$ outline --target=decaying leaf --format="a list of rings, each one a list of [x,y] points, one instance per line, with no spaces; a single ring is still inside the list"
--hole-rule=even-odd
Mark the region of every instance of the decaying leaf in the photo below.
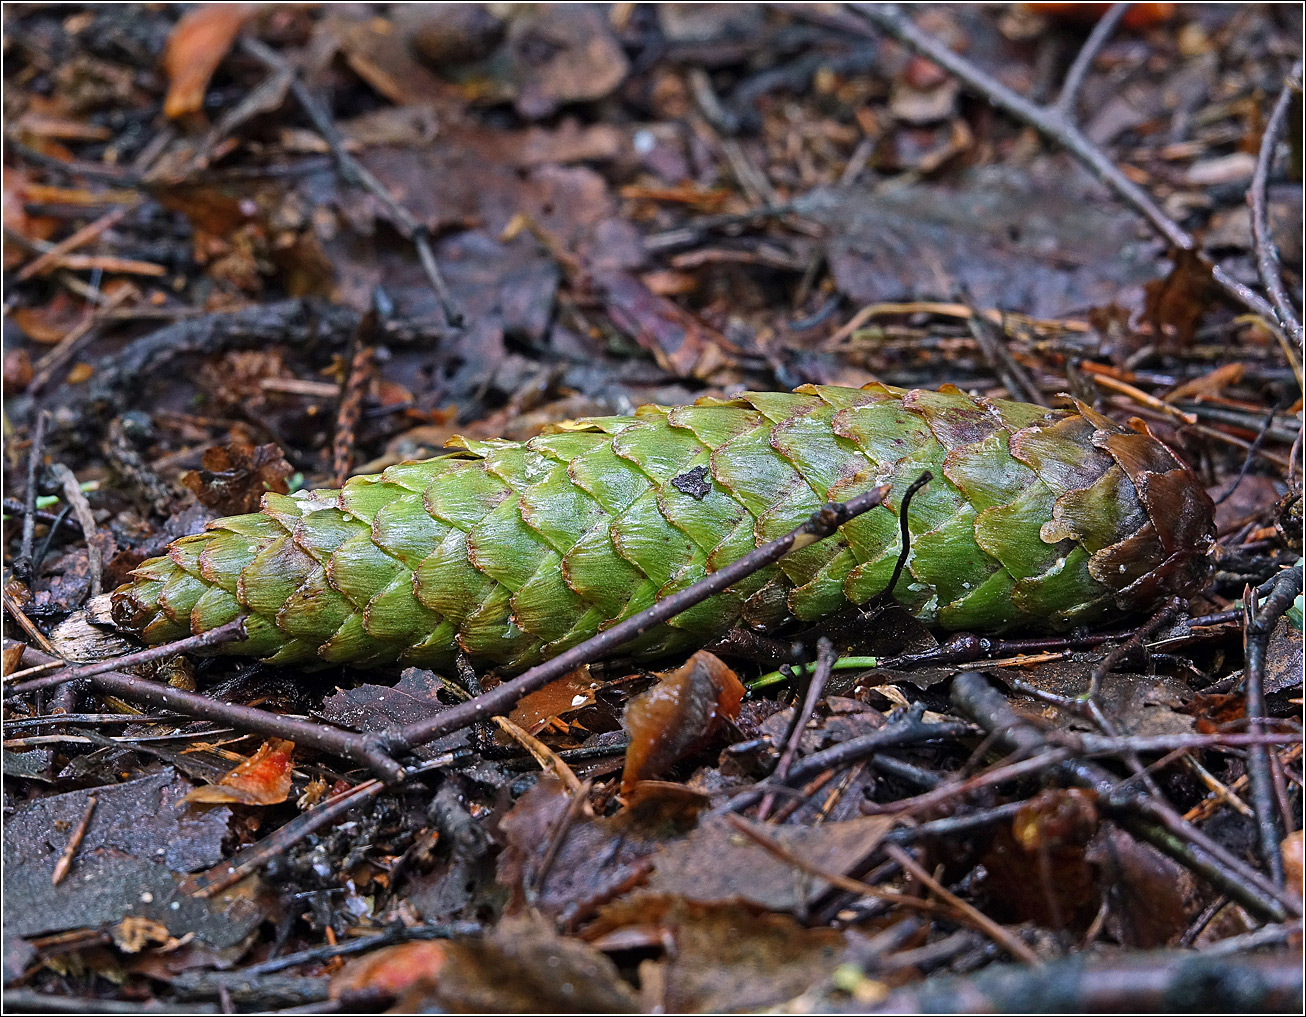
[[[558,778],[546,773],[535,787],[522,796],[500,822],[500,830],[507,844],[498,862],[498,881],[511,889],[517,901],[528,901],[542,913],[574,925],[602,904],[642,883],[649,872],[648,856],[665,843],[689,831],[707,801],[701,795],[680,785],[644,781],[630,797],[625,808],[612,817],[598,818],[575,801]]]
[[[203,454],[201,471],[186,471],[180,478],[183,485],[193,492],[202,504],[225,512],[250,512],[255,510],[264,494],[270,491],[281,494],[289,493],[287,479],[294,471],[276,444],[267,444],[255,447],[239,442],[234,442],[222,447],[209,447]]]
[[[437,981],[449,960],[449,951],[446,944],[439,941],[414,941],[381,948],[354,959],[332,978],[330,990],[331,999],[340,999],[364,993],[382,995],[393,999],[421,984],[431,986]]]
[[[266,805],[277,804],[286,800],[291,787],[293,742],[273,737],[262,744],[251,757],[224,776],[218,784],[199,787],[186,794],[186,801],[209,804],[220,803],[232,803],[248,805]]]
[[[164,69],[169,79],[169,88],[164,103],[164,112],[170,119],[200,111],[208,84],[214,72],[233,44],[242,27],[258,10],[261,5],[250,3],[210,3],[198,6],[182,16],[169,38],[163,59]]]
[[[449,960],[433,981],[421,983],[405,996],[398,1009],[402,1012],[431,1012],[502,1013],[538,1012],[575,1013],[623,1013],[637,1011],[635,994],[611,960],[579,940],[559,936],[550,923],[530,914],[503,919],[488,936],[447,942],[444,946]]]
[[[742,820],[758,837],[750,837],[725,818],[708,819],[682,840],[667,844],[651,859],[654,870],[649,882],[650,889],[659,893],[684,896],[695,901],[749,901],[773,911],[795,911],[817,898],[830,887],[813,870],[845,876],[874,851],[895,821],[891,817],[870,816],[809,827],[773,827]],[[772,842],[776,850],[765,848],[764,841]]]
[[[727,722],[736,718],[746,690],[733,671],[716,656],[706,651],[698,651],[681,667],[660,675],[658,684],[632,700],[625,709],[624,725],[630,736],[622,779],[622,791],[630,791],[639,781],[659,777],[678,760],[698,748]]]
[[[807,929],[788,915],[769,914],[756,907],[737,902],[703,903],[679,897],[642,893],[606,906],[585,931],[585,938],[603,950],[650,948],[663,950],[665,959],[641,966],[641,988],[659,987],[658,998],[644,1000],[667,1013],[757,1011],[795,997],[829,975],[844,954],[844,935],[831,929]]]

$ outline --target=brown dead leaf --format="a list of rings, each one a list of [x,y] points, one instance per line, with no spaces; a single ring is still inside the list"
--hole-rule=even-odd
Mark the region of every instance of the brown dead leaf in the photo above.
[[[1218,293],[1212,278],[1212,264],[1198,252],[1177,250],[1171,252],[1172,268],[1167,277],[1147,283],[1144,316],[1153,328],[1157,345],[1168,352],[1192,345],[1199,321],[1211,306]]]
[[[600,684],[591,677],[588,664],[522,698],[508,718],[533,735],[556,718],[583,708],[594,702],[594,694]]]
[[[598,949],[663,948],[665,956],[658,964],[662,998],[656,1001],[660,1013],[757,1011],[793,998],[829,975],[844,955],[844,936],[833,929],[806,929],[788,915],[770,914],[743,903],[704,903],[679,897],[641,893],[605,907],[583,935]],[[641,981],[649,988],[648,967],[641,967]]]
[[[178,21],[168,39],[163,58],[163,66],[170,82],[164,103],[164,115],[174,119],[200,110],[211,77],[234,43],[240,31],[261,5],[252,3],[209,3],[190,10]]]
[[[654,870],[648,885],[655,892],[683,896],[696,901],[749,901],[773,911],[793,911],[811,902],[828,890],[828,884],[762,846],[757,840],[744,834],[724,817],[709,819],[682,840],[665,845],[652,859]],[[734,818],[736,822],[744,822],[789,854],[801,859],[814,869],[846,876],[872,853],[895,821],[892,817],[868,816],[810,827],[783,826],[778,828]]]
[[[25,201],[32,200],[29,189],[33,186],[24,170],[6,165],[3,178],[2,204],[0,204],[5,229],[22,238],[34,241],[48,240],[59,229],[59,220],[50,217],[29,215],[25,206]],[[6,242],[3,246],[3,264],[5,269],[11,269],[23,263],[29,257],[19,245]]]
[[[626,76],[630,64],[601,10],[582,5],[547,5],[520,13],[509,26],[507,44],[513,63],[513,75],[518,88],[516,106],[519,113],[530,119],[543,119],[567,103],[597,100],[613,92]]]
[[[233,440],[225,446],[211,447],[203,453],[201,471],[188,471],[180,477],[181,483],[193,492],[202,504],[231,515],[257,511],[263,494],[267,492],[289,494],[288,478],[294,472],[277,445],[271,443],[256,447]]]
[[[511,1013],[624,1013],[637,1011],[636,995],[607,957],[580,940],[559,936],[550,923],[533,914],[505,918],[487,937],[456,940],[443,944],[449,959],[435,980],[420,983],[400,1001],[398,1012]]]
[[[272,805],[285,801],[291,788],[293,742],[273,737],[267,741],[248,759],[224,776],[218,784],[199,787],[186,794],[186,801],[208,804],[231,803],[250,805]]]
[[[707,799],[682,785],[645,782],[635,789],[625,809],[610,818],[596,818],[587,809],[574,809],[574,800],[557,778],[545,773],[534,788],[522,795],[498,826],[506,845],[498,860],[498,881],[512,890],[516,901],[530,900],[539,911],[574,926],[599,906],[644,881],[648,871],[647,857],[663,844],[691,829]]]
[[[1303,871],[1304,851],[1303,830],[1298,830],[1282,840],[1281,847],[1288,890],[1299,897],[1303,891]]]
[[[415,941],[384,947],[351,960],[331,979],[330,998],[336,1000],[363,993],[383,995],[390,998],[397,997],[421,985],[428,990],[437,982],[449,959],[449,952],[445,943],[438,941]]]
[[[662,674],[657,685],[631,700],[625,711],[623,723],[630,736],[622,779],[622,790],[627,793],[640,781],[661,776],[675,762],[699,748],[717,732],[722,724],[737,717],[746,690],[732,670],[714,655],[700,650],[683,667]]]
[[[1099,828],[1095,794],[1080,790],[1048,789],[1027,802],[1008,826],[999,829],[984,859],[983,891],[993,905],[1012,920],[1033,921],[1047,928],[1084,930],[1096,913],[1099,899],[1095,868],[1087,860],[1086,846]]]

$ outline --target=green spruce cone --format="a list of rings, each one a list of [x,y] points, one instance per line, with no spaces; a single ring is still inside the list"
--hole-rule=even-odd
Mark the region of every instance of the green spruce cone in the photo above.
[[[262,512],[220,519],[140,566],[113,595],[114,619],[150,643],[173,640],[246,616],[249,640],[218,648],[284,665],[311,662],[448,666],[460,647],[475,661],[520,670],[574,645],[794,528],[822,506],[887,482],[893,486],[886,503],[641,637],[629,650],[645,658],[702,645],[740,625],[769,631],[795,619],[812,622],[885,591],[900,550],[898,517],[902,493],[926,469],[936,478],[909,503],[910,557],[893,597],[924,622],[955,631],[1056,630],[1150,607],[1168,595],[1192,593],[1209,574],[1213,505],[1196,477],[1153,437],[1121,427],[1082,404],[1073,412],[968,396],[956,389],[904,391],[876,384],[863,389],[806,386],[794,393],[754,393],[682,407],[645,406],[635,415],[569,422],[525,443],[463,440],[464,451],[351,479],[342,490],[264,496]]]

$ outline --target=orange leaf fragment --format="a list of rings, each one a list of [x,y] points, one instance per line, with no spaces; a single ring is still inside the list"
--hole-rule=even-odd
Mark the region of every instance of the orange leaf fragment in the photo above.
[[[1076,21],[1082,23],[1094,23],[1104,15],[1112,4],[1103,2],[1040,2],[1027,4],[1028,7],[1042,14],[1068,21]],[[1123,17],[1122,24],[1131,30],[1142,30],[1168,21],[1175,15],[1176,3],[1138,3],[1133,5]]]
[[[251,3],[209,3],[191,10],[178,21],[167,41],[162,64],[170,82],[164,104],[164,114],[171,119],[199,111],[211,77],[232,46],[241,29],[258,10],[259,5]]]
[[[413,941],[383,948],[352,960],[332,979],[329,991],[332,1000],[364,993],[383,995],[392,998],[399,996],[420,983],[435,984],[448,960],[446,945],[438,941]]]
[[[639,781],[658,777],[677,761],[700,747],[726,722],[738,716],[745,689],[733,671],[716,656],[706,651],[698,651],[680,668],[662,674],[657,685],[631,700],[624,712],[624,725],[630,737],[622,780],[622,792],[629,792]]]
[[[196,788],[186,795],[186,801],[209,804],[232,803],[250,805],[271,805],[286,801],[291,787],[293,742],[277,738],[270,738],[248,759],[224,776],[218,784]]]

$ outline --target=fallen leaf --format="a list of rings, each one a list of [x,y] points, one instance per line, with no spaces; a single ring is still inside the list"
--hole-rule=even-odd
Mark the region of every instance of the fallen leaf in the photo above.
[[[560,936],[549,923],[535,914],[507,917],[486,937],[454,940],[444,944],[448,960],[435,980],[420,983],[400,1001],[397,1012],[512,1013],[624,1013],[637,1011],[635,992],[621,977],[614,963],[585,942]]]
[[[330,998],[337,1000],[362,993],[373,993],[392,998],[397,997],[423,983],[428,990],[432,988],[449,961],[449,952],[445,943],[438,941],[414,941],[381,948],[349,961],[341,971],[332,978],[330,986]]]
[[[510,888],[519,902],[529,899],[538,911],[573,926],[599,906],[644,881],[649,869],[646,858],[666,843],[691,829],[707,799],[682,785],[645,781],[634,790],[625,808],[610,818],[597,818],[583,805],[579,808],[558,778],[544,773],[534,788],[522,795],[498,824],[506,845],[498,860],[498,882]]]
[[[203,453],[201,471],[188,471],[181,476],[181,483],[193,492],[202,504],[231,515],[257,511],[264,493],[271,492],[285,494],[289,492],[288,477],[294,472],[278,446],[271,443],[256,447],[232,440],[228,445],[211,447]]]
[[[827,890],[830,885],[745,835],[723,816],[707,820],[684,839],[667,844],[651,859],[654,870],[648,885],[653,892],[683,896],[696,901],[746,900],[773,911],[795,911],[812,902]],[[789,855],[798,858],[811,867],[834,874],[847,875],[870,855],[897,820],[884,816],[867,816],[810,827],[776,827],[740,820]]]
[[[679,897],[642,893],[606,906],[586,929],[583,936],[599,949],[662,948],[665,957],[657,963],[662,990],[661,1011],[671,1013],[756,1012],[791,999],[830,975],[845,953],[844,935],[830,928],[807,929],[787,915],[765,913],[756,907],[736,902],[704,903]],[[641,967],[641,980],[647,982],[648,967]]]
[[[225,775],[218,784],[198,787],[185,796],[187,801],[207,804],[222,803],[234,803],[248,805],[272,805],[285,801],[291,788],[293,742],[271,737],[252,756]]]
[[[1287,887],[1291,893],[1300,896],[1303,890],[1303,861],[1304,853],[1303,831],[1299,829],[1282,840],[1281,848],[1286,876]]]
[[[623,724],[630,736],[622,779],[622,792],[629,792],[639,781],[659,777],[677,761],[699,748],[718,731],[723,723],[737,718],[745,689],[732,670],[714,655],[706,651],[698,651],[681,668],[662,674],[657,685],[631,700],[625,710]]]
[[[179,19],[168,39],[163,58],[163,66],[170,82],[164,103],[164,115],[174,119],[200,110],[211,77],[234,43],[240,31],[261,5],[250,3],[209,3],[190,10]]]

